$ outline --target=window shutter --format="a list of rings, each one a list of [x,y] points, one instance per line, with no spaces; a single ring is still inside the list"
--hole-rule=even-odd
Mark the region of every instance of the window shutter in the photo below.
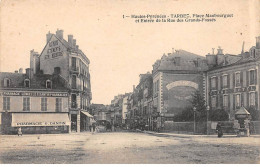
[[[235,73],[233,73],[233,88],[235,88]]]
[[[258,92],[255,92],[255,101],[256,109],[258,109]]]
[[[230,74],[228,74],[227,77],[227,88],[230,88]]]
[[[255,84],[257,84],[257,68],[255,71]]]
[[[228,109],[230,109],[230,95],[228,95]]]
[[[221,95],[223,94],[219,95],[219,105],[222,109],[223,105],[223,95]]]
[[[219,102],[219,95],[216,95],[216,108],[218,108]]]
[[[218,77],[216,77],[216,90],[218,90]]]
[[[212,79],[210,77],[209,80],[209,90],[211,90]]]
[[[244,107],[244,93],[242,91],[241,96],[241,100],[240,98],[241,102],[241,106]]]
[[[209,104],[210,108],[212,108],[211,99],[213,97],[209,96],[209,97],[208,101],[209,99]]]
[[[223,89],[223,76],[220,76],[220,89]]]
[[[236,109],[235,99],[236,101],[235,97],[236,98],[234,93],[233,95],[233,110],[237,110]]]
[[[241,70],[240,75],[240,84],[242,88],[243,85],[243,72]]]
[[[249,77],[250,73],[249,71],[246,71],[246,78],[247,86],[249,86],[249,81],[250,75]]]

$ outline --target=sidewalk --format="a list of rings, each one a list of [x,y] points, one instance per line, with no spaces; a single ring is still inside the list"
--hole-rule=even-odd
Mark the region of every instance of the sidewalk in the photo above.
[[[216,138],[217,136],[217,134],[205,135],[198,135],[194,134],[196,135],[190,134],[179,134],[171,132],[164,132],[160,133],[152,131],[144,131],[138,130],[136,131],[144,133],[158,136],[171,137],[189,138],[195,138],[193,137],[199,138],[203,138],[201,137],[206,138],[204,137],[211,138]],[[237,135],[224,134],[222,138],[231,137],[235,137],[240,138],[238,137],[237,136]],[[251,135],[248,137],[260,138],[260,135]]]

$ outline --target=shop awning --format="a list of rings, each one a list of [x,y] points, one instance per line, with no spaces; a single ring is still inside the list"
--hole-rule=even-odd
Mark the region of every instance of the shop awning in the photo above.
[[[93,116],[89,114],[89,113],[85,111],[81,111],[82,113],[88,117],[93,118]]]
[[[68,115],[68,113],[12,113],[12,127],[17,127],[36,126],[61,126],[70,125],[70,121]]]

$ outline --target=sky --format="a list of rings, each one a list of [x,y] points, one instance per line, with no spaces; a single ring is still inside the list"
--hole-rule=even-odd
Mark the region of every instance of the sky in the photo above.
[[[220,46],[224,49],[224,53],[239,54],[241,51],[243,41],[245,41],[245,50],[248,50],[251,46],[255,45],[255,37],[260,35],[260,25],[259,16],[260,0],[200,0],[195,1],[191,0],[116,0],[36,0],[2,0],[0,3],[0,72],[13,72],[21,68],[25,69],[29,67],[30,50],[34,50],[40,53],[46,43],[46,35],[48,32],[55,33],[58,28],[64,30],[64,37],[67,41],[67,35],[72,33],[79,47],[86,55],[90,60],[90,67],[92,94],[93,98],[91,103],[109,104],[116,95],[132,91],[133,85],[137,85],[139,81],[139,74],[145,73],[152,70],[152,66],[156,60],[160,59],[163,54],[172,52],[172,48],[177,49],[182,49],[203,56]],[[134,15],[146,15],[163,14],[167,15],[174,14],[233,14],[233,17],[228,19],[218,18],[216,22],[190,23],[186,22],[180,23],[136,23],[134,19],[128,18],[123,18],[123,15],[127,16]]]

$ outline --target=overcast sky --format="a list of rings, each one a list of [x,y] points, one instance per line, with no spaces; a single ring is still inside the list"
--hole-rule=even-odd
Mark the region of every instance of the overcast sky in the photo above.
[[[256,14],[259,9],[259,0],[232,0],[200,1],[184,0],[180,1],[162,0],[139,1],[135,0],[102,1],[64,0],[5,0],[1,2],[0,19],[0,26],[1,30],[0,35],[0,72],[13,72],[21,67],[24,69],[29,67],[29,55],[31,49],[41,52],[46,43],[46,34],[49,30],[54,34],[58,28],[64,30],[64,37],[67,41],[67,35],[72,34],[76,39],[80,49],[84,52],[91,61],[90,68],[93,98],[92,103],[98,103],[109,104],[113,97],[118,94],[132,91],[132,86],[138,84],[139,74],[152,70],[152,64],[164,54],[171,52],[172,48],[181,49],[204,56],[214,48],[220,46],[224,49],[224,53],[239,54],[241,52],[242,42],[245,41],[245,49],[247,50],[253,45],[255,45],[255,37],[260,35],[259,26],[255,26],[257,21]],[[233,14],[234,18],[226,19],[219,18],[216,22],[210,23],[135,23],[133,19],[127,18],[123,19],[122,15],[157,14],[208,14]]]

